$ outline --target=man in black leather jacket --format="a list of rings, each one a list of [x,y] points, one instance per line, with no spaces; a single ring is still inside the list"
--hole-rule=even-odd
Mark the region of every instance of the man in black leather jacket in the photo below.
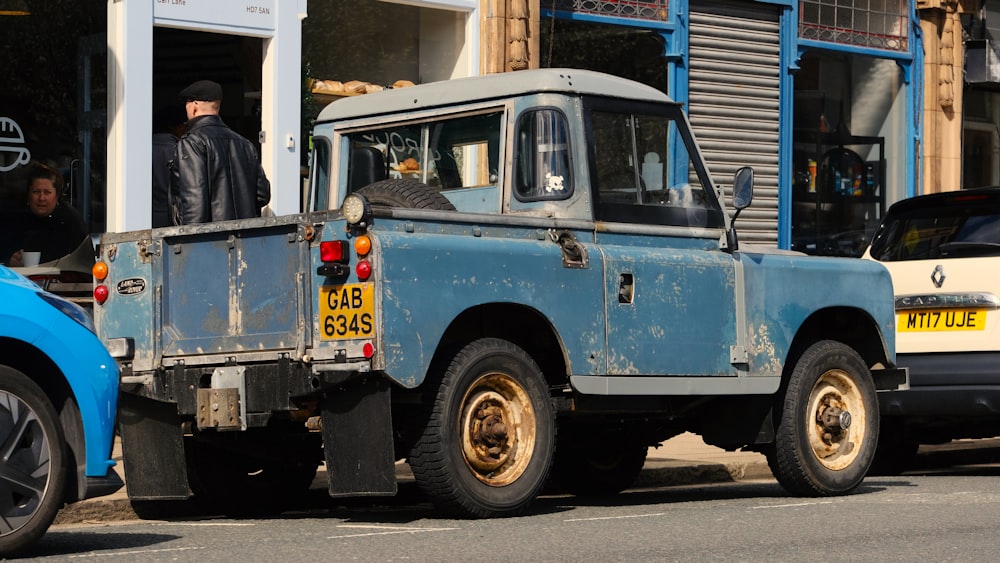
[[[260,216],[260,209],[270,201],[270,184],[260,164],[255,146],[251,142],[229,128],[219,117],[222,94],[222,87],[213,81],[203,80],[194,83],[181,91],[180,96],[184,101],[188,119],[186,133],[179,139],[173,164],[170,197],[174,224],[178,225],[255,217]]]

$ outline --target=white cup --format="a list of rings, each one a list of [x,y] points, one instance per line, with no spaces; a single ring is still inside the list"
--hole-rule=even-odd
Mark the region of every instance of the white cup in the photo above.
[[[41,252],[37,251],[22,251],[22,261],[24,267],[29,267],[38,266],[40,260]]]

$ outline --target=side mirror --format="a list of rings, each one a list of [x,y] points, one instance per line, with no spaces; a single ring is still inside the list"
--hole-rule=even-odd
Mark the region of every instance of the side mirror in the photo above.
[[[749,206],[752,202],[753,196],[754,170],[750,167],[741,167],[736,172],[734,176],[733,193],[733,203],[736,210],[739,211]]]
[[[733,193],[733,203],[735,208],[735,212],[732,218],[733,224],[727,234],[728,251],[732,252],[737,250],[739,246],[738,242],[738,238],[735,227],[735,221],[742,210],[746,208],[751,204],[753,197],[753,188],[754,172],[751,167],[741,167],[736,172],[734,176]]]

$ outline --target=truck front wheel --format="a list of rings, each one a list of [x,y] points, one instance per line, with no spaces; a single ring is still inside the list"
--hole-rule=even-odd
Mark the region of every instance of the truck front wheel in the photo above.
[[[876,393],[870,372],[857,352],[840,342],[820,341],[809,347],[799,359],[790,376],[785,394],[773,449],[769,449],[767,457],[771,469],[779,483],[790,492],[801,495],[818,496],[847,494],[861,483],[873,460],[878,437],[879,421]]]
[[[443,375],[422,433],[412,450],[409,460],[415,479],[437,508],[457,516],[482,518],[513,515],[527,507],[543,487],[551,464],[555,438],[555,421],[545,381],[539,368],[528,354],[512,343],[501,339],[485,338],[469,343],[453,359]]]

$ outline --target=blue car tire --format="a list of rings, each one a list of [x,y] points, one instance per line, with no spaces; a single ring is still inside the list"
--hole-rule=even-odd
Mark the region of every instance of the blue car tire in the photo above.
[[[23,373],[0,364],[0,551],[6,558],[32,545],[50,526],[63,502],[66,481],[65,452],[65,438],[54,407],[42,389]]]

